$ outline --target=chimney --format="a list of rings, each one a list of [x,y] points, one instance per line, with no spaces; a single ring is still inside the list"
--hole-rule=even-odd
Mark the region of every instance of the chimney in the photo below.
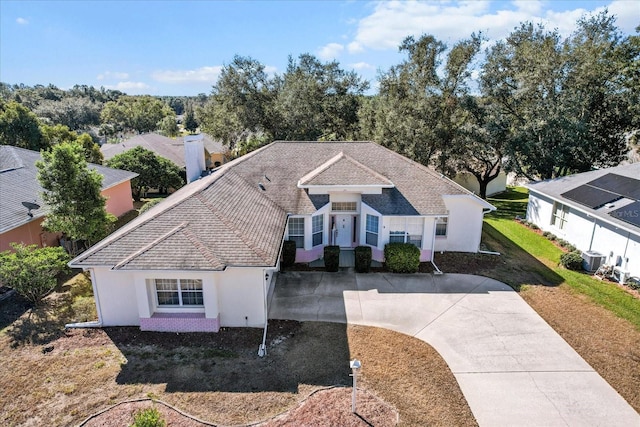
[[[200,135],[188,135],[184,137],[185,156],[186,172],[187,184],[200,178],[202,174],[206,169],[203,139],[203,135],[199,134]]]

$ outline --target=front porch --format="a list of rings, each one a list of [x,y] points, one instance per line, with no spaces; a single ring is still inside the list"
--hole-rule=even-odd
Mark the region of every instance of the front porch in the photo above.
[[[344,268],[351,268],[355,267],[355,253],[354,249],[345,248],[341,248],[340,252],[339,261],[339,267]],[[309,263],[309,267],[317,267],[321,268],[325,267],[324,260],[323,258],[319,258]],[[382,267],[382,263],[373,259],[372,262],[371,267]]]

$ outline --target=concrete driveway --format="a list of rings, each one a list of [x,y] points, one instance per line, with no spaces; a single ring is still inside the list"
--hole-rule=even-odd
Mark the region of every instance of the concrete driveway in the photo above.
[[[413,275],[304,272],[287,272],[278,276],[270,301],[269,318],[305,321],[327,321],[383,327],[416,337],[432,345],[445,359],[456,378],[478,423],[484,426],[640,426],[640,415],[601,377],[514,291],[505,284],[485,277],[455,274],[439,276],[420,274]]]

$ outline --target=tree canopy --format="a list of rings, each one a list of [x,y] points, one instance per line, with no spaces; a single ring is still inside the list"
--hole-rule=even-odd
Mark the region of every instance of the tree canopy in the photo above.
[[[136,178],[132,179],[131,183],[133,190],[134,199],[138,201],[147,190],[151,188],[166,189],[171,188],[178,189],[184,185],[184,181],[181,176],[180,168],[169,160],[157,155],[153,152],[139,146],[117,155],[106,161],[106,165],[110,167],[131,171],[139,174]]]

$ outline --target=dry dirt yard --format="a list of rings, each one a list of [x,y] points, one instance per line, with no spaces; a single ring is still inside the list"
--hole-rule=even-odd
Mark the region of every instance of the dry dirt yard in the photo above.
[[[261,423],[268,426],[305,425],[382,426],[395,425],[418,426],[472,426],[476,423],[453,375],[435,350],[417,339],[383,329],[323,323],[270,322],[267,358],[258,358],[257,350],[263,334],[261,329],[226,328],[217,334],[178,334],[142,332],[135,328],[118,328],[67,330],[61,327],[60,305],[54,297],[47,305],[30,311],[12,298],[0,304],[0,359],[3,365],[0,380],[0,426],[78,425],[89,417],[122,402],[137,399],[157,399],[203,421],[221,425],[243,425]],[[363,366],[359,382],[358,417],[350,413],[351,377],[348,361],[353,358],[361,359]],[[118,420],[118,425],[130,425],[134,411],[152,404],[148,401],[118,406],[104,413],[103,419]],[[171,425],[199,425],[157,402],[157,408],[174,417]]]

